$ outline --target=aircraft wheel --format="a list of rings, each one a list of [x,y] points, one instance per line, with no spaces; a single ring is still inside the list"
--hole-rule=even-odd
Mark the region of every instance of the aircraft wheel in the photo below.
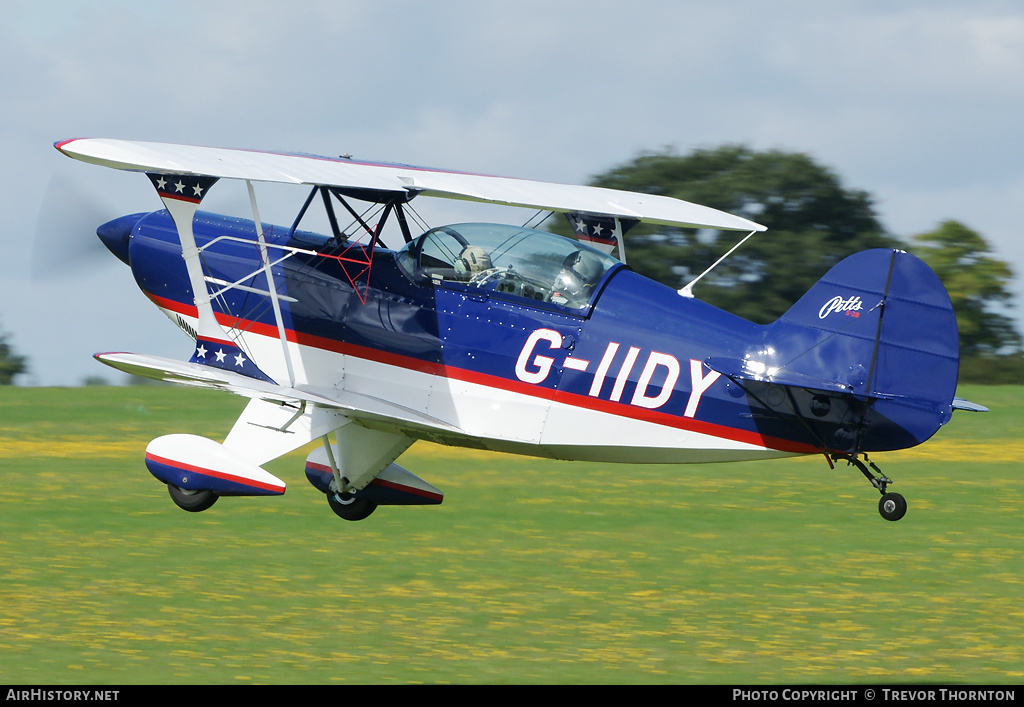
[[[328,492],[326,495],[330,506],[334,513],[345,520],[356,521],[364,519],[374,512],[377,506],[377,504],[367,499],[354,497],[349,494],[340,494],[333,492]]]
[[[183,489],[171,484],[166,484],[171,498],[178,507],[186,511],[193,512],[200,512],[208,509],[217,501],[218,495],[209,490],[193,490]]]
[[[907,503],[903,496],[897,493],[890,492],[884,494],[879,502],[879,512],[884,519],[891,521],[896,521],[901,519],[906,514],[907,508]]]

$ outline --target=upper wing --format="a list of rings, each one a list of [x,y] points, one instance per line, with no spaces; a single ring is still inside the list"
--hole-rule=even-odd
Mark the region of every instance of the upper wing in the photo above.
[[[412,191],[426,195],[534,208],[560,212],[580,212],[624,218],[659,224],[747,231],[764,231],[764,226],[734,215],[674,198],[597,187],[579,186],[399,165],[381,164],[315,156],[108,139],[74,139],[56,143],[55,147],[69,157],[115,169],[203,175],[212,177],[377,190],[402,194]]]

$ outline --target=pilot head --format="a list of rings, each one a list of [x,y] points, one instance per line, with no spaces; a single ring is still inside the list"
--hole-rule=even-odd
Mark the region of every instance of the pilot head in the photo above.
[[[577,251],[572,253],[563,260],[562,269],[554,282],[554,290],[561,293],[563,297],[569,299],[589,297],[590,290],[600,278],[603,268],[598,258],[585,251]]]
[[[458,270],[472,275],[492,268],[492,262],[489,254],[483,247],[472,245],[468,245],[462,251],[459,258],[459,262],[456,265]]]

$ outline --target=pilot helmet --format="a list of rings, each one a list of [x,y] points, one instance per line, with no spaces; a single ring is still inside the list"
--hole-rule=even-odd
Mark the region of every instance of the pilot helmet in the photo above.
[[[461,252],[458,265],[461,264],[462,268],[456,268],[462,271],[473,274],[488,270],[493,267],[490,255],[484,248],[474,245],[468,245]]]
[[[574,251],[563,260],[562,269],[555,281],[554,288],[564,296],[571,297],[578,297],[584,294],[587,288],[594,285],[600,277],[603,269],[599,259],[591,254],[584,251]]]

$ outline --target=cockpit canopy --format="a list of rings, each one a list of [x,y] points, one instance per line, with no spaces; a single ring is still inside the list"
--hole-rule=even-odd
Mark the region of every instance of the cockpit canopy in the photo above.
[[[578,309],[587,306],[604,276],[619,260],[575,241],[548,232],[508,225],[483,223],[466,223],[435,228],[408,243],[397,255],[397,261],[408,276],[417,281],[431,280],[437,284],[450,283]]]

